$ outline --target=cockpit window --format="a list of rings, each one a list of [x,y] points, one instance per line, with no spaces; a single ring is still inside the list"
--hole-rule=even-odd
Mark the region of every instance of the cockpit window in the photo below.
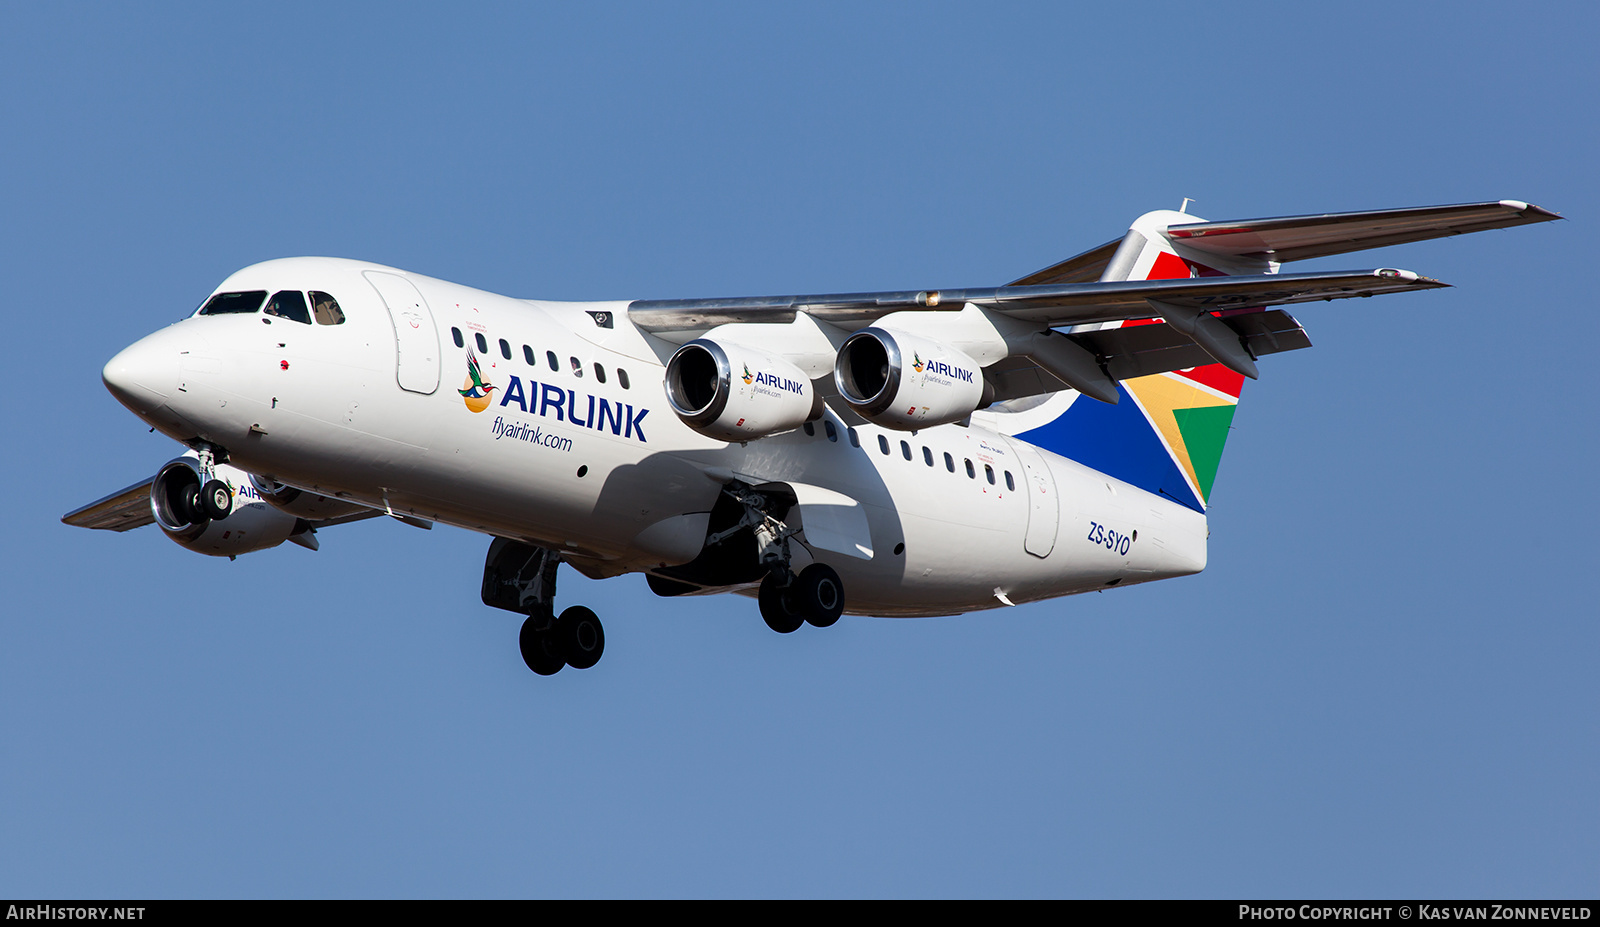
[[[243,314],[254,313],[259,310],[267,295],[266,291],[249,291],[245,292],[219,293],[211,297],[199,311],[198,315]]]
[[[331,325],[342,324],[345,320],[345,316],[334,298],[325,292],[311,291],[309,295],[312,303],[313,314],[317,323],[323,325]]]
[[[266,315],[279,317],[311,325],[311,318],[304,295],[298,291],[280,291],[272,297],[264,310]]]

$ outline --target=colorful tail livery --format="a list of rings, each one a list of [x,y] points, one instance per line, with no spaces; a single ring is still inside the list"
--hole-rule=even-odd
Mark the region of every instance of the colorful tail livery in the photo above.
[[[1215,296],[1180,305],[1161,301],[1168,287],[1157,285],[1145,296],[1151,316],[1072,326],[1065,333],[1093,356],[1108,379],[1117,380],[1117,405],[1088,400],[1069,390],[1036,407],[1022,406],[1003,431],[1204,513],[1245,375],[1256,376],[1256,356],[1311,346],[1298,322],[1277,307],[1310,300],[1375,295],[1369,279],[1416,289],[1444,286],[1441,282],[1390,268],[1337,276],[1341,281],[1307,298],[1282,298],[1275,285],[1229,296],[1224,291],[1277,274],[1281,263],[1559,219],[1557,214],[1522,201],[1503,200],[1480,203],[1213,222],[1175,211],[1150,212],[1136,220],[1125,236],[1011,283],[1018,294],[1044,286],[1081,285],[1097,277],[1100,283],[1225,277]],[[1298,281],[1323,278],[1315,273],[1279,276],[1285,292]],[[1091,370],[1083,384],[1097,385]],[[1267,305],[1248,306],[1259,295]]]
[[[1112,405],[1075,397],[1057,418],[1019,434],[1019,438],[1204,513],[1245,377],[1221,364],[1211,364],[1124,380],[1118,384],[1119,403]],[[1135,222],[1106,265],[1100,281],[1149,280],[1274,273],[1277,266],[1261,258],[1228,256],[1218,260],[1207,254],[1208,264],[1178,255],[1167,236],[1167,227],[1204,221],[1180,212],[1159,211],[1146,214]],[[1079,326],[1073,332],[1157,324],[1163,320],[1152,318]]]

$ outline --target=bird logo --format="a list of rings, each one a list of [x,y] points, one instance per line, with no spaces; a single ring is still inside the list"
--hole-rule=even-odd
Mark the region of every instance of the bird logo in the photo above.
[[[919,353],[914,352],[914,358],[913,367],[914,371],[921,373],[924,369],[925,364],[921,359]]]
[[[754,378],[752,374],[749,370],[746,363],[743,367],[742,381],[748,385],[752,383]]]
[[[463,388],[458,391],[461,395],[467,408],[474,413],[483,412],[490,404],[490,393],[497,388],[484,380],[478,360],[473,352],[469,348],[467,360],[467,376],[463,381]]]

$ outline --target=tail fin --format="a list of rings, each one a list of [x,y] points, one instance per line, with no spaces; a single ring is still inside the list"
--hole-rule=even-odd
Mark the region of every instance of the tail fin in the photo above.
[[[1021,439],[1204,513],[1245,377],[1218,363],[1193,368],[1121,381],[1118,404],[1110,405],[1069,393],[1059,414],[1041,424],[1035,415],[1028,416],[1030,429],[1016,434]],[[1101,281],[1146,280],[1276,272],[1277,265],[1264,260],[1206,254],[1204,263],[1179,253],[1166,233],[1167,226],[1204,221],[1181,212],[1156,211],[1136,220],[1107,264]],[[1149,318],[1082,326],[1073,331],[1152,324]]]

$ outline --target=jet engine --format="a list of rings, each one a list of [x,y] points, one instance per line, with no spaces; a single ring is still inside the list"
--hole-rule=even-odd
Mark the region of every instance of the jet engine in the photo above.
[[[170,539],[186,549],[212,556],[231,556],[274,547],[309,528],[305,520],[267,504],[255,489],[247,472],[225,464],[215,466],[215,478],[228,484],[232,491],[231,507],[222,519],[210,517],[199,499],[202,482],[199,463],[194,457],[184,456],[171,461],[162,467],[150,485],[150,503],[156,523]]]
[[[979,364],[964,352],[933,340],[899,331],[870,327],[853,333],[840,348],[834,370],[834,381],[840,394],[856,413],[880,426],[906,431],[962,420],[984,402],[985,382]]]
[[[822,415],[822,400],[808,377],[796,365],[743,346],[701,338],[684,344],[668,361],[665,378],[668,400],[677,416],[697,432],[720,440],[741,442],[793,429]]]

